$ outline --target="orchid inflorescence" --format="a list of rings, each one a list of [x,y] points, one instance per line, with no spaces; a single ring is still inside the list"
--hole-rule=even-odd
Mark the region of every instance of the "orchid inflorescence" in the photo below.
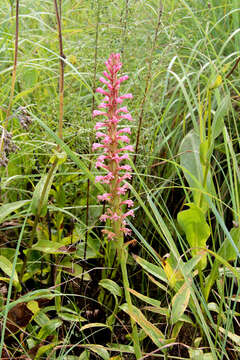
[[[131,166],[123,163],[129,159],[128,151],[133,152],[133,147],[129,145],[130,139],[126,134],[131,134],[130,127],[120,127],[119,123],[123,120],[133,121],[128,111],[126,106],[121,107],[123,100],[132,98],[132,94],[119,95],[120,84],[124,81],[128,79],[127,75],[118,78],[118,73],[122,66],[120,59],[120,54],[111,54],[109,58],[105,63],[108,71],[103,72],[104,77],[100,77],[100,81],[107,86],[107,91],[100,87],[95,91],[105,96],[102,103],[97,107],[105,111],[97,110],[93,110],[93,117],[98,116],[104,116],[104,121],[95,123],[96,139],[101,139],[99,143],[93,143],[93,151],[97,149],[102,149],[103,153],[98,158],[96,162],[96,168],[106,169],[107,175],[96,176],[96,182],[108,185],[109,192],[98,196],[98,200],[107,202],[108,206],[105,213],[99,219],[104,222],[110,220],[113,232],[106,229],[102,230],[110,240],[119,238],[123,234],[128,235],[132,232],[126,225],[126,217],[135,215],[132,209],[124,213],[124,207],[132,208],[133,204],[132,200],[123,198],[129,188],[129,184],[124,180],[131,179]]]

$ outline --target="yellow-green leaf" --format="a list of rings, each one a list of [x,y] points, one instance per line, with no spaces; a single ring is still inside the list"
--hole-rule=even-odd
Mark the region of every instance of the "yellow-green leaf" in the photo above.
[[[163,334],[155,325],[148,321],[141,311],[136,307],[134,305],[130,310],[127,304],[123,304],[120,308],[127,313],[130,317],[134,319],[134,320],[144,331],[151,339],[155,344],[157,346],[161,348],[165,343],[165,339]]]
[[[171,319],[172,324],[174,324],[178,321],[179,321],[181,317],[184,313],[188,305],[190,297],[190,289],[186,282],[183,285],[175,295],[172,300],[172,304]]]

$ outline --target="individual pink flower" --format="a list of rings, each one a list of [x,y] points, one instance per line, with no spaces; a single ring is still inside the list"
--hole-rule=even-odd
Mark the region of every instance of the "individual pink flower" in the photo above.
[[[120,204],[125,204],[129,207],[132,207],[134,204],[132,200],[128,199],[121,202],[123,203]]]
[[[110,217],[106,214],[104,214],[100,216],[100,221],[105,222],[106,222],[106,220]]]
[[[102,195],[98,195],[97,197],[99,201],[110,201],[111,197],[111,194],[110,193],[106,193]],[[130,199],[129,201],[131,201]]]
[[[129,188],[129,184],[125,181],[131,178],[131,167],[127,164],[123,163],[130,158],[127,152],[134,152],[132,145],[129,145],[130,139],[126,134],[131,134],[131,129],[128,127],[119,127],[119,123],[125,120],[129,122],[133,120],[126,106],[118,106],[126,99],[132,99],[132,94],[119,94],[120,84],[128,79],[127,74],[118,78],[118,73],[122,66],[120,59],[120,54],[111,54],[109,58],[105,63],[107,70],[103,72],[104,77],[100,77],[100,82],[106,86],[107,90],[98,86],[96,92],[105,96],[98,108],[105,111],[93,110],[93,117],[98,116],[102,116],[104,120],[95,124],[96,138],[99,139],[99,143],[93,143],[93,151],[101,149],[103,153],[98,157],[95,168],[106,169],[108,174],[96,176],[96,181],[107,185],[109,191],[102,195],[98,195],[98,201],[107,201],[108,205],[105,213],[99,219],[104,222],[109,221],[113,231],[104,229],[103,233],[107,235],[108,239],[111,240],[120,238],[122,234],[129,235],[132,231],[127,228],[125,219],[129,216],[134,216],[133,209],[124,213],[124,207],[133,207],[133,201],[122,198],[126,193]],[[129,144],[122,147],[120,142]]]

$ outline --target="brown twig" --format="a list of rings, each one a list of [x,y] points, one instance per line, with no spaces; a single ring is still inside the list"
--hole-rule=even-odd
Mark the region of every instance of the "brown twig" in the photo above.
[[[232,74],[236,68],[240,60],[240,58],[239,56],[231,70],[230,71],[226,76],[226,78],[229,78]]]

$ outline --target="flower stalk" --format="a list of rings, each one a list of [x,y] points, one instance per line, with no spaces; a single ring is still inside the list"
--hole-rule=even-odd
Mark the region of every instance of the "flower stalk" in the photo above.
[[[118,78],[118,73],[122,65],[120,61],[120,54],[112,54],[106,63],[105,62],[108,71],[104,71],[105,78],[101,76],[100,81],[108,87],[107,91],[100,87],[95,90],[105,96],[102,103],[97,107],[105,111],[97,110],[93,110],[93,116],[104,116],[104,122],[97,122],[95,126],[96,134],[97,139],[101,139],[99,143],[93,143],[93,150],[102,149],[102,153],[98,158],[95,166],[108,172],[104,175],[96,176],[96,182],[108,185],[109,192],[98,196],[98,200],[106,202],[108,205],[105,213],[99,218],[103,222],[109,221],[113,232],[104,228],[103,233],[107,235],[108,240],[116,240],[122,242],[123,234],[127,235],[131,234],[131,230],[126,225],[126,217],[135,215],[132,209],[124,213],[124,207],[132,208],[133,204],[132,200],[123,200],[122,196],[125,195],[130,185],[125,181],[131,178],[131,167],[127,164],[122,164],[129,158],[128,151],[133,151],[133,147],[129,144],[131,139],[125,134],[131,134],[130,127],[121,127],[120,122],[125,119],[132,122],[132,116],[128,113],[127,106],[119,107],[123,100],[132,98],[132,94],[119,95],[120,84],[124,81],[128,79],[128,75]]]
[[[103,153],[97,158],[96,167],[103,170],[106,174],[97,176],[95,181],[107,185],[108,192],[98,196],[98,200],[107,204],[105,213],[100,217],[100,221],[110,223],[110,227],[102,230],[108,240],[113,242],[115,246],[121,266],[122,276],[126,302],[131,314],[132,304],[129,289],[129,284],[127,272],[127,248],[124,244],[124,235],[131,235],[131,230],[127,227],[126,218],[129,216],[134,216],[133,205],[133,201],[129,199],[125,199],[125,195],[129,189],[129,185],[126,180],[130,180],[132,170],[130,166],[124,162],[129,159],[128,151],[134,152],[128,136],[131,132],[130,127],[123,127],[120,123],[124,120],[132,121],[133,120],[126,106],[121,105],[124,100],[132,98],[132,94],[119,95],[120,84],[129,78],[127,75],[118,77],[118,73],[122,66],[120,59],[120,54],[111,54],[109,58],[105,63],[107,70],[103,72],[104,77],[100,77],[100,81],[108,88],[106,90],[100,87],[95,91],[105,96],[103,100],[98,107],[100,110],[93,110],[93,117],[101,116],[104,120],[95,124],[96,138],[101,141],[93,144],[93,151],[101,149]],[[141,351],[138,336],[136,322],[131,318],[132,334],[136,358],[141,359]],[[127,206],[127,211],[124,210]]]

